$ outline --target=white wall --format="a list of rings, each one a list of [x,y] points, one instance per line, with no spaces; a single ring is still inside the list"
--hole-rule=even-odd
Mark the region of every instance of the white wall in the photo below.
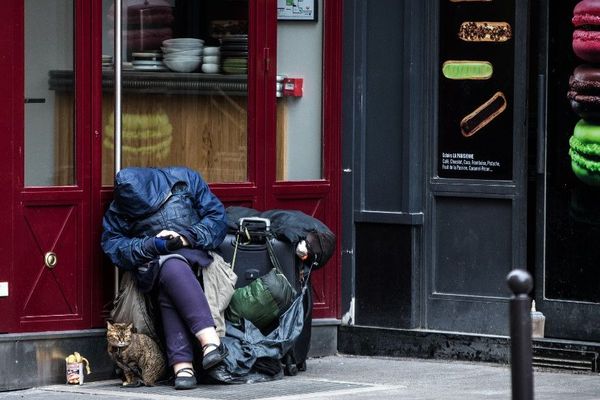
[[[304,78],[304,96],[299,98],[287,97],[288,105],[287,128],[287,162],[288,180],[309,180],[322,178],[322,72],[323,60],[322,53],[323,33],[322,0],[318,0],[318,22],[310,21],[278,21],[277,75]]]

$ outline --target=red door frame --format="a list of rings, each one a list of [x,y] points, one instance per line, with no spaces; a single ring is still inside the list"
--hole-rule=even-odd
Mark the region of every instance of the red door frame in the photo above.
[[[103,188],[102,183],[102,156],[103,149],[102,140],[102,122],[103,118],[102,99],[103,94],[102,83],[102,46],[103,30],[102,0],[90,0],[91,16],[89,25],[92,32],[92,38],[90,48],[92,57],[91,62],[91,78],[90,91],[92,95],[91,102],[91,129],[93,133],[91,143],[91,166],[99,166],[91,169],[91,190],[92,194],[91,203],[91,257],[88,261],[92,276],[91,293],[91,327],[104,327],[106,319],[110,310],[114,296],[114,268],[104,255],[100,245],[100,241],[102,230],[102,220],[105,209],[112,198],[112,189]]]
[[[16,152],[15,139],[15,127],[21,117],[23,104],[17,104],[17,94],[22,93],[23,87],[19,85],[19,79],[17,79],[21,74],[13,63],[7,61],[0,63],[0,91],[4,94],[0,98],[0,133],[2,140],[2,146],[0,146],[0,158],[3,162],[0,171],[0,187],[4,188],[5,195],[0,197],[0,220],[8,231],[8,235],[0,244],[0,252],[5,255],[4,265],[0,270],[0,282],[8,282],[9,297],[0,297],[0,332],[9,332],[14,329],[15,311],[10,295],[12,291],[12,285],[15,268],[14,236],[15,228],[13,218],[16,180],[15,175]],[[0,47],[3,51],[3,60],[15,60],[19,53],[18,49],[19,37],[17,33],[22,27],[22,20],[15,2],[5,1],[0,3],[0,12],[9,23],[0,24]]]
[[[3,37],[10,38],[10,43],[4,43],[1,49],[11,51],[10,64],[4,62],[0,67],[3,78],[1,82],[11,86],[6,92],[11,94],[3,97],[3,110],[11,110],[11,116],[2,115],[1,122],[10,121],[10,128],[2,132],[6,136],[10,136],[10,145],[2,149],[10,149],[12,154],[3,160],[9,160],[13,178],[7,183],[12,189],[11,207],[2,207],[3,217],[12,224],[11,263],[9,282],[9,297],[1,300],[8,300],[10,306],[1,308],[2,312],[6,309],[11,317],[6,329],[1,329],[11,332],[81,329],[90,327],[91,304],[89,300],[91,273],[87,260],[91,259],[90,252],[90,180],[91,164],[85,162],[90,159],[91,104],[92,94],[88,89],[92,81],[90,64],[92,57],[89,44],[92,36],[90,28],[91,10],[89,1],[74,1],[74,61],[76,74],[75,97],[75,145],[76,185],[59,187],[24,187],[24,38],[24,5],[22,1],[6,1],[2,4],[11,23],[6,25],[10,31]],[[22,273],[18,264],[21,254],[27,253],[27,244],[17,239],[25,237],[24,219],[27,208],[31,209],[39,206],[73,207],[77,231],[75,241],[78,247],[76,260],[70,260],[78,266],[71,283],[75,285],[71,312],[64,315],[49,315],[21,316],[19,307],[27,294],[23,289],[33,278]],[[43,297],[37,301],[45,301]],[[54,299],[45,299],[50,302]]]
[[[270,26],[268,9],[271,7],[276,8],[272,0],[249,0],[249,46],[251,50],[249,56],[248,76],[256,79],[248,79],[248,100],[247,104],[248,126],[248,181],[241,183],[221,183],[211,184],[211,188],[220,199],[227,205],[238,205],[261,209],[265,208],[265,177],[264,172],[265,168],[264,161],[266,157],[265,146],[259,145],[263,139],[266,126],[265,121],[266,78],[263,72],[268,64],[265,56],[269,54],[265,44],[269,24]]]
[[[340,240],[341,164],[341,86],[342,66],[343,2],[339,0],[327,0],[322,2],[323,6],[323,99],[322,121],[323,159],[323,180],[299,181],[277,181],[276,150],[277,143],[276,134],[276,104],[274,96],[265,96],[265,130],[268,134],[265,140],[266,156],[265,176],[267,194],[265,208],[270,209],[298,208],[309,214],[319,218],[337,234],[338,242],[336,248],[340,248]],[[339,318],[341,281],[340,277],[341,265],[339,250],[329,262],[327,267],[313,275],[313,287],[316,291],[313,318]],[[274,2],[267,8],[266,43],[272,60],[270,64],[276,65],[277,55],[277,11]],[[272,68],[267,70],[264,85],[266,93],[274,93],[277,71]]]

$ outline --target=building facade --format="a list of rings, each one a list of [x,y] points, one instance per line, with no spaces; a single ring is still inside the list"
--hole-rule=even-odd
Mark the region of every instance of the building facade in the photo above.
[[[122,23],[116,25],[113,0],[6,0],[0,8],[8,23],[0,27],[2,107],[0,113],[3,196],[0,212],[11,233],[0,245],[7,259],[0,271],[0,370],[9,372],[0,385],[4,390],[62,381],[65,355],[77,350],[95,363],[94,379],[111,376],[112,366],[105,355],[104,324],[115,290],[115,271],[98,248],[103,211],[111,199],[115,146],[121,149],[121,165],[185,165],[199,170],[225,204],[265,209],[299,209],[322,220],[338,234],[338,251],[327,267],[315,274],[312,355],[346,353],[440,357],[507,362],[509,353],[507,273],[514,268],[526,269],[534,276],[536,306],[546,317],[545,338],[533,341],[536,359],[551,359],[556,367],[598,370],[600,324],[595,316],[600,305],[594,261],[598,190],[573,172],[568,142],[579,119],[567,97],[570,75],[583,62],[572,50],[574,1],[498,1],[296,0],[123,0]],[[195,38],[185,43],[185,57],[167,57],[178,44],[163,45],[170,38]],[[217,72],[193,62],[200,46],[205,54],[201,64],[217,64]],[[115,32],[122,34],[120,57],[115,52]],[[114,62],[122,59],[121,80],[115,75]],[[219,60],[209,54],[219,46]]]

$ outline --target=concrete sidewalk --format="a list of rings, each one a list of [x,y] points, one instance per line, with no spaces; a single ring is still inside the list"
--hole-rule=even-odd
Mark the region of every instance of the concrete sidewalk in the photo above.
[[[296,376],[270,382],[238,385],[203,385],[188,391],[176,391],[170,386],[124,389],[119,386],[121,381],[86,382],[83,386],[56,385],[18,391],[0,393],[0,399],[17,399],[40,400],[92,398],[96,400],[115,399],[131,400],[152,399],[203,399],[212,400],[243,399],[333,399],[382,400],[393,399],[430,400],[511,399],[510,367],[503,365],[454,361],[360,357],[340,355],[307,360],[307,372],[301,372]],[[555,400],[600,400],[600,374],[544,371],[536,370],[534,374],[536,399]]]

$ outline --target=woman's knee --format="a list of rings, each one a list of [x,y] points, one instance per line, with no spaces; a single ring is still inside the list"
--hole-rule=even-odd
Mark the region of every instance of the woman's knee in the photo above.
[[[180,278],[188,279],[195,278],[195,277],[188,263],[178,258],[168,258],[162,265],[160,271],[160,280],[162,281],[174,279],[182,279]]]

